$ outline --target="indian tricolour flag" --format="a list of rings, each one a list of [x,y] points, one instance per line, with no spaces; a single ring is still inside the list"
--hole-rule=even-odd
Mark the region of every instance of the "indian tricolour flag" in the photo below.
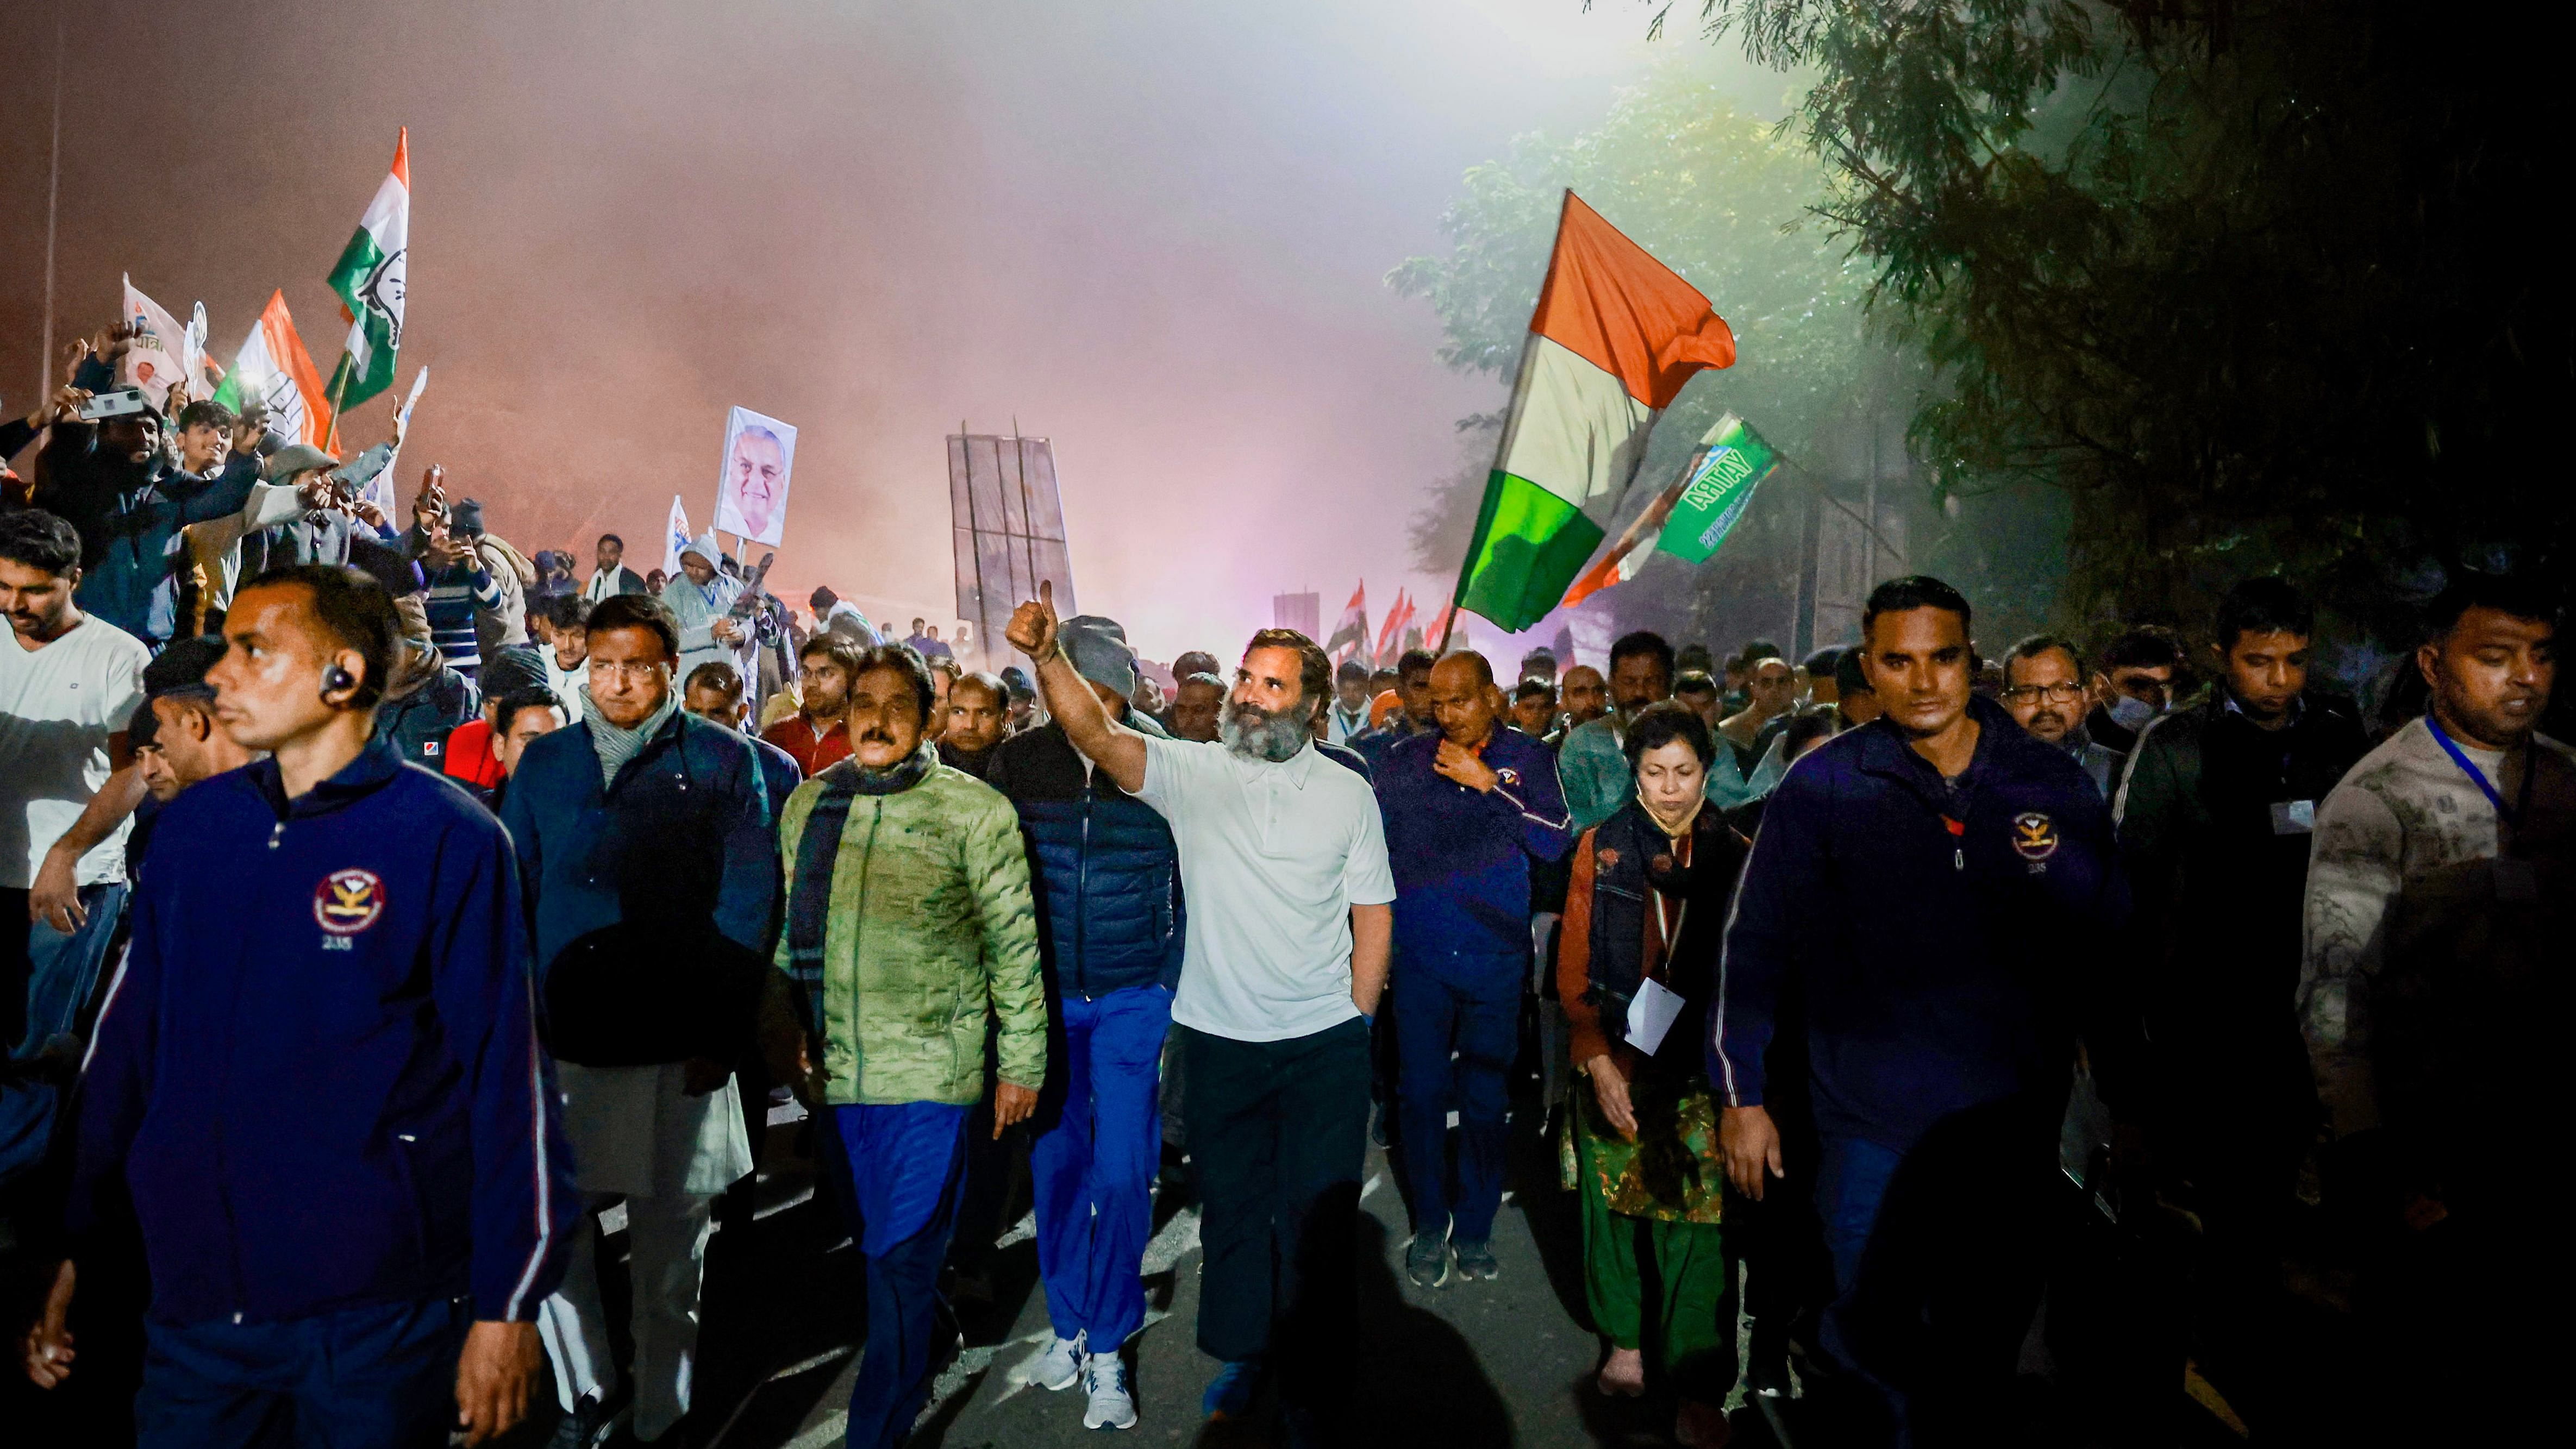
[[[342,412],[391,388],[403,324],[410,197],[406,129],[401,131],[389,174],[361,218],[358,228],[328,277],[352,326],[329,391]]]
[[[327,393],[298,335],[281,290],[274,292],[217,390],[215,400],[236,411],[251,402],[264,403],[272,430],[293,441],[321,447],[327,432]]]
[[[1362,580],[1323,647],[1336,664],[1359,653],[1369,643],[1365,599],[1365,584]]]
[[[1455,598],[1457,607],[1480,614],[1509,632],[1528,628],[1554,609],[1604,538],[1644,458],[1653,424],[1691,376],[1703,367],[1733,364],[1734,335],[1703,295],[1567,192],[1555,248],[1534,315],[1502,438]]]

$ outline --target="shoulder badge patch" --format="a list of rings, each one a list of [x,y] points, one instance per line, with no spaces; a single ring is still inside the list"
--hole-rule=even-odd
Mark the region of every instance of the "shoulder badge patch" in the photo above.
[[[335,936],[352,936],[369,928],[380,918],[386,903],[386,891],[379,877],[367,870],[351,868],[331,873],[315,890],[314,918],[324,931]]]
[[[2060,843],[2060,837],[2050,816],[2039,812],[2025,812],[2014,817],[2012,843],[2015,851],[2027,861],[2044,861],[2054,854]]]

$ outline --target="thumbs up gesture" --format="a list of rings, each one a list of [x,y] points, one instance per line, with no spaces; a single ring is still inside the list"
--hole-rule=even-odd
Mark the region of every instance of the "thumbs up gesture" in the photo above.
[[[1018,605],[1005,630],[1006,638],[1012,646],[1030,657],[1033,663],[1042,665],[1056,653],[1059,622],[1052,599],[1051,581],[1041,580],[1038,599]]]

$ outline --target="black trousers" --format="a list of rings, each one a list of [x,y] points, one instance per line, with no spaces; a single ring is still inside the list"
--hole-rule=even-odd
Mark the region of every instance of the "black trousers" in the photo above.
[[[1356,1216],[1370,1099],[1370,1026],[1356,1017],[1321,1032],[1281,1041],[1245,1042],[1177,1026],[1188,1082],[1188,1140],[1197,1175],[1204,1260],[1198,1330],[1198,1346],[1221,1361],[1236,1362],[1269,1356],[1280,1371],[1283,1397],[1320,1406],[1346,1391],[1356,1314]]]

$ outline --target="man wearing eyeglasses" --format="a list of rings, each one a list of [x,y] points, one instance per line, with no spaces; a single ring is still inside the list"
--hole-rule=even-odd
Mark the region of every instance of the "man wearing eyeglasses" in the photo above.
[[[2032,737],[2060,748],[2073,757],[2106,800],[2111,796],[2121,755],[2093,739],[2083,722],[2087,696],[2081,661],[2073,645],[2060,638],[2044,634],[2030,636],[2013,645],[2003,661],[2005,680],[2002,698],[2009,713]]]

